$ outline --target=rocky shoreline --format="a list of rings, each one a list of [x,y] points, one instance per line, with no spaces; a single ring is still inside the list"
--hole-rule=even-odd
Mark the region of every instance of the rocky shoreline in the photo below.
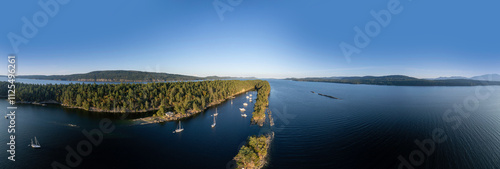
[[[224,99],[218,100],[217,102],[213,102],[208,105],[202,110],[192,111],[194,110],[189,110],[184,114],[176,114],[172,116],[168,117],[167,116],[157,117],[159,116],[153,117],[147,117],[131,120],[138,123],[138,125],[152,124],[172,121],[176,121],[181,119],[190,117],[204,111],[209,108],[213,106],[218,105],[222,103],[228,99],[233,98],[236,96],[252,90],[255,88],[250,88],[248,89],[243,89],[243,90],[228,97]]]
[[[23,101],[16,101],[16,104],[29,104],[42,106],[46,106],[47,104],[58,105],[59,105],[65,108],[75,109],[79,109],[91,112],[113,113],[143,113],[151,111],[156,111],[160,108],[152,108],[147,110],[131,111],[128,110],[124,112],[123,111],[113,110],[105,110],[99,109],[92,107],[91,106],[89,110],[87,110],[82,107],[70,106],[54,100],[50,100],[46,101],[37,102]]]
[[[274,137],[274,131],[269,133],[258,136],[252,136],[248,138],[247,142],[244,146],[240,147],[240,151],[233,159],[236,163],[236,165],[231,167],[232,168],[260,169],[264,167],[268,162],[270,146],[272,141]]]
[[[233,95],[228,97],[209,104],[202,110],[195,111],[189,110],[184,114],[183,115],[179,114],[177,114],[171,117],[148,117],[137,119],[132,120],[140,123],[141,125],[146,124],[159,123],[163,122],[174,121],[185,118],[190,117],[203,111],[212,106],[220,104],[228,99],[233,98],[233,97],[252,90],[255,88],[250,88],[246,89],[241,89],[243,90]],[[152,111],[156,111],[160,109],[158,108],[151,108],[147,110],[132,111],[128,110],[124,112],[123,111],[115,110],[105,110],[99,109],[92,107],[91,106],[89,110],[87,110],[82,107],[70,106],[54,100],[49,100],[45,101],[38,102],[24,101],[16,101],[17,104],[30,104],[34,105],[45,106],[49,104],[59,105],[65,108],[75,109],[79,109],[91,112],[114,113],[144,113]]]
[[[322,96],[334,99],[341,100],[341,99],[336,97],[324,94],[315,92],[313,91],[311,91],[311,93],[315,93],[321,96]]]

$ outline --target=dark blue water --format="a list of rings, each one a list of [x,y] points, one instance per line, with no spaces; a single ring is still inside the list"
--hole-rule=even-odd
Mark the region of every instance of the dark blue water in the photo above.
[[[398,168],[401,162],[397,157],[401,155],[409,161],[409,156],[412,151],[419,150],[414,141],[421,141],[432,137],[433,129],[442,128],[447,136],[447,141],[435,145],[435,151],[429,156],[425,156],[422,163],[418,158],[414,158],[418,165],[413,165],[414,168],[441,168],[445,169],[472,168],[500,168],[500,87],[493,87],[494,93],[490,93],[490,97],[479,101],[477,110],[471,113],[468,118],[460,118],[456,113],[451,116],[461,119],[462,124],[456,129],[451,128],[457,123],[443,121],[443,114],[455,104],[462,105],[465,99],[475,97],[477,87],[414,87],[357,85],[271,80],[272,91],[270,97],[271,108],[276,122],[275,130],[276,134],[272,147],[269,168],[343,168],[347,169],[374,168]],[[314,94],[310,90],[330,95],[343,99],[336,100]],[[488,89],[480,88],[479,96],[488,93]],[[277,112],[282,112],[282,118],[277,116]]]
[[[159,124],[139,125],[129,120],[120,120],[120,114],[109,114],[91,113],[73,109],[66,109],[59,106],[51,105],[45,107],[32,105],[18,105],[16,120],[16,162],[7,161],[7,153],[0,153],[2,168],[51,168],[51,163],[55,161],[66,165],[67,145],[75,150],[78,144],[83,140],[90,140],[82,133],[84,129],[88,131],[99,128],[99,123],[105,118],[110,119],[115,127],[114,131],[104,135],[104,139],[101,144],[92,147],[91,154],[83,158],[77,168],[226,168],[248,136],[258,134],[263,128],[253,125],[250,122],[254,102],[248,102],[244,94],[233,99],[233,105],[229,100],[217,106],[218,111],[217,124],[215,128],[211,128],[215,108],[211,108],[193,117],[181,120],[185,130],[181,133],[175,134],[171,133],[177,126],[178,122],[170,122]],[[7,120],[3,119],[0,126],[5,129],[0,130],[3,152],[8,149],[7,142]],[[42,146],[42,149],[33,149],[27,146],[35,135]],[[247,118],[241,117],[240,109],[245,101],[250,104],[246,107]],[[1,100],[0,107],[6,111],[7,101]],[[254,95],[254,100],[257,93],[253,91],[248,93]]]
[[[466,168],[498,168],[500,159],[500,87],[493,87],[493,94],[484,88],[479,90],[479,94],[490,93],[489,98],[478,100],[477,107],[466,119],[457,114],[449,115],[461,122],[457,129],[452,128],[458,123],[442,120],[447,109],[453,109],[453,104],[462,105],[464,101],[476,97],[477,87],[408,87],[356,85],[269,80],[272,88],[269,101],[275,123],[273,128],[275,135],[270,152],[269,163],[265,168],[397,168],[400,164],[399,155],[409,161],[410,153],[420,149],[413,141],[431,139],[434,129],[442,129],[447,138],[445,142],[435,145],[433,152],[418,163],[414,168],[441,168],[445,169]],[[229,101],[217,106],[219,114],[215,130],[210,127],[215,108],[211,108],[205,112],[182,121],[185,131],[179,134],[172,134],[178,122],[172,122],[139,126],[127,119],[121,120],[120,115],[91,113],[53,106],[18,105],[16,129],[17,133],[16,162],[7,162],[7,120],[1,120],[0,139],[4,153],[0,153],[0,168],[50,168],[50,164],[55,161],[65,164],[65,159],[68,152],[64,147],[69,146],[75,149],[78,143],[86,139],[81,130],[97,129],[101,120],[108,117],[116,128],[113,132],[104,135],[104,140],[98,146],[94,146],[90,154],[84,157],[77,168],[226,168],[230,161],[238,152],[238,148],[248,136],[267,131],[268,126],[262,127],[251,125],[250,121],[253,103],[247,107],[248,118],[242,118],[238,110],[246,100],[243,94],[232,100],[233,104]],[[44,148],[35,150],[28,147],[29,141],[35,135]],[[336,100],[311,93],[310,91],[331,95],[342,99]],[[6,111],[7,101],[0,101],[0,108]],[[78,125],[73,127],[67,124]]]

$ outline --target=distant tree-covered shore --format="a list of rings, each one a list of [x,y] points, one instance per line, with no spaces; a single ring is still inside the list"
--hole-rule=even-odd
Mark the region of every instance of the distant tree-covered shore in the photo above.
[[[161,110],[165,111],[170,110],[180,114],[184,114],[188,111],[198,111],[203,110],[210,104],[227,98],[239,92],[252,89],[260,89],[268,85],[268,81],[256,80],[247,80],[243,81],[237,80],[216,80],[212,81],[184,82],[151,83],[143,84],[124,83],[120,84],[33,84],[16,83],[16,101],[28,103],[55,102],[67,107],[83,109],[88,111],[103,112],[143,112],[157,110]],[[0,82],[0,87],[7,89],[8,82]],[[0,96],[7,96],[6,90],[0,90]]]
[[[465,79],[455,79],[437,80],[433,80],[421,79],[400,75],[392,75],[390,76],[382,76],[378,77],[374,76],[356,77],[331,78],[289,78],[288,80],[300,81],[317,82],[341,83],[352,84],[358,84],[381,85],[406,86],[469,86],[492,85],[500,85],[500,82],[496,81],[484,81]]]
[[[208,80],[233,79],[257,79],[253,77],[225,77],[213,76],[201,77],[185,75],[164,73],[152,72],[137,71],[127,70],[105,70],[103,71],[95,71],[87,73],[64,75],[19,75],[15,77],[20,78],[26,79],[47,80],[72,81],[97,82],[157,82],[180,81],[185,81]]]

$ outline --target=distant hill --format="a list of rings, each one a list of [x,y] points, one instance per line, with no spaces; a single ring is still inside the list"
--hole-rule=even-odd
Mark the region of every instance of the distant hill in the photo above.
[[[428,79],[431,80],[442,80],[459,79],[477,80],[486,81],[500,81],[500,75],[498,74],[485,74],[487,75],[476,76],[469,78],[461,76],[442,77],[441,77],[433,79]]]
[[[500,81],[500,75],[498,74],[486,74],[488,75],[476,76],[472,77],[469,79],[476,80],[480,80],[495,81]]]
[[[431,80],[443,80],[458,79],[469,79],[467,77],[459,76],[453,76],[449,77],[441,77],[434,79]]]
[[[75,81],[84,81],[107,82],[146,82],[169,81],[174,81],[197,80],[202,80],[206,78],[200,77],[190,76],[174,74],[163,73],[149,72],[136,71],[122,70],[109,70],[107,71],[95,71],[87,73],[80,74],[62,75],[25,75],[18,76],[18,78],[34,79],[45,80],[52,80]]]
[[[244,80],[253,79],[258,79],[255,77],[232,77],[226,76],[222,77],[216,76],[208,76],[204,78],[207,80],[223,80],[227,79],[225,80],[232,79],[246,79]]]
[[[289,78],[288,80],[300,81],[321,82],[341,83],[354,84],[362,84],[383,85],[406,86],[467,86],[490,85],[500,85],[500,82],[487,81],[483,81],[467,79],[456,79],[434,80],[420,79],[412,77],[401,75],[390,75],[388,76],[375,76],[353,77],[344,77],[339,79],[323,78]]]

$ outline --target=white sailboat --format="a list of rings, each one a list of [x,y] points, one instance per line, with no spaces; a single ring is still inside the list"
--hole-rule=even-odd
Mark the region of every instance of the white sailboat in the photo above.
[[[250,96],[246,96],[247,100],[249,97]]]
[[[214,121],[212,125],[211,126],[213,129],[216,125],[216,119],[214,115]]]
[[[244,108],[239,108],[239,110],[243,112],[247,110]]]
[[[243,117],[247,117],[248,116],[244,113],[240,115]]]
[[[249,94],[250,97],[252,97],[252,94]]]
[[[244,106],[248,106],[248,104],[247,103],[243,103]]]
[[[184,130],[181,125],[181,121],[179,121],[179,123],[178,128],[172,133],[179,133],[183,131]]]
[[[31,140],[31,144],[28,146],[30,146],[35,149],[37,149],[41,148],[41,146],[39,142],[37,141],[36,137],[34,137],[35,141],[34,143],[32,138]]]
[[[216,107],[216,112],[212,115],[214,116],[218,116],[217,108]]]

